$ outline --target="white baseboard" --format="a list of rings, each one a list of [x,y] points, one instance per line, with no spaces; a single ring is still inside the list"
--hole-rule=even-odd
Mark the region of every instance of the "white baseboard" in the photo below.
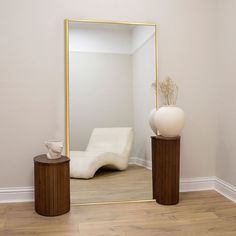
[[[189,178],[184,178],[180,180],[180,192],[200,191],[209,190],[214,190],[216,191],[227,198],[235,203],[236,203],[236,187],[214,176],[210,177],[205,177],[193,178],[187,179]]]
[[[209,177],[205,177],[187,178],[181,178],[180,181],[180,192],[184,192],[199,191],[210,190],[214,190],[215,182],[215,177],[213,176]]]
[[[236,187],[214,176],[210,176],[212,177],[208,177],[186,178],[181,178],[180,183],[180,192],[202,191],[209,190],[214,190],[221,194],[232,201],[236,203]],[[10,187],[6,188],[0,188],[0,203],[23,202],[32,202],[34,199],[34,188],[32,187]],[[135,164],[143,166],[144,166],[144,162],[140,162],[136,163],[129,163],[131,164]],[[148,168],[150,167],[146,166],[144,167]]]
[[[152,169],[152,162],[148,160],[144,160],[136,157],[131,157],[129,161],[129,164],[133,164],[144,167],[150,170]]]
[[[34,188],[32,187],[8,187],[6,188],[0,188],[0,203],[4,203],[19,202],[32,202],[34,199]]]
[[[216,177],[215,186],[215,190],[219,193],[221,194],[235,203],[236,203],[236,187]]]

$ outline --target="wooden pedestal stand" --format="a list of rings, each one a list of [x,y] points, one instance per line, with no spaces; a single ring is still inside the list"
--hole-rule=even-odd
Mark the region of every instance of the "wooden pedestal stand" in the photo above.
[[[69,158],[63,155],[61,158],[53,160],[48,159],[45,155],[41,155],[34,158],[34,164],[35,186],[35,211],[40,214],[46,216],[55,216],[63,214],[70,210],[70,187],[69,164]]]
[[[153,197],[157,203],[165,205],[173,205],[179,203],[179,183],[180,153],[180,137],[168,138],[160,136],[151,136],[152,142],[152,163],[153,185]]]

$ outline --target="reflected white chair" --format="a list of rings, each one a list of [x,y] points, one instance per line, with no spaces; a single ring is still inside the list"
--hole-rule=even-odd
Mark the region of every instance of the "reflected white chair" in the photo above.
[[[86,151],[70,151],[70,176],[73,178],[79,178],[86,179],[93,178],[97,170],[102,167],[107,167],[113,169],[121,170],[125,170],[128,166],[128,162],[132,148],[133,140],[133,129],[129,127],[125,128],[95,128],[92,133],[89,142],[87,146]]]

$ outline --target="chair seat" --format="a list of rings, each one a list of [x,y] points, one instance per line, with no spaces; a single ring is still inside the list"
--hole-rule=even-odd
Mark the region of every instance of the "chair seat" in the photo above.
[[[70,159],[71,157],[70,166],[70,176],[73,178],[79,178],[86,179],[93,178],[96,172],[99,168],[107,166],[108,167],[113,169],[122,170],[126,169],[128,165],[128,160],[125,159],[114,153],[108,152],[102,152],[76,151],[72,151],[71,154]]]
[[[108,167],[113,169],[122,170],[126,169],[128,166],[128,162],[130,154],[132,148],[133,136],[132,128],[97,128],[93,130],[86,151],[70,151],[70,176],[73,178],[79,178],[86,179],[93,178],[97,170],[102,167]]]

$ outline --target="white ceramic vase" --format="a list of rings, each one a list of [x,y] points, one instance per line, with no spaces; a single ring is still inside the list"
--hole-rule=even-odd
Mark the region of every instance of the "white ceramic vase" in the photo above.
[[[184,112],[181,108],[174,106],[163,106],[156,111],[154,119],[156,128],[159,134],[166,137],[174,137],[179,136],[184,126]]]
[[[149,112],[149,117],[148,118],[149,124],[152,130],[156,135],[157,133],[157,129],[155,124],[155,120],[156,108],[152,109],[154,110],[151,110],[150,114]]]

